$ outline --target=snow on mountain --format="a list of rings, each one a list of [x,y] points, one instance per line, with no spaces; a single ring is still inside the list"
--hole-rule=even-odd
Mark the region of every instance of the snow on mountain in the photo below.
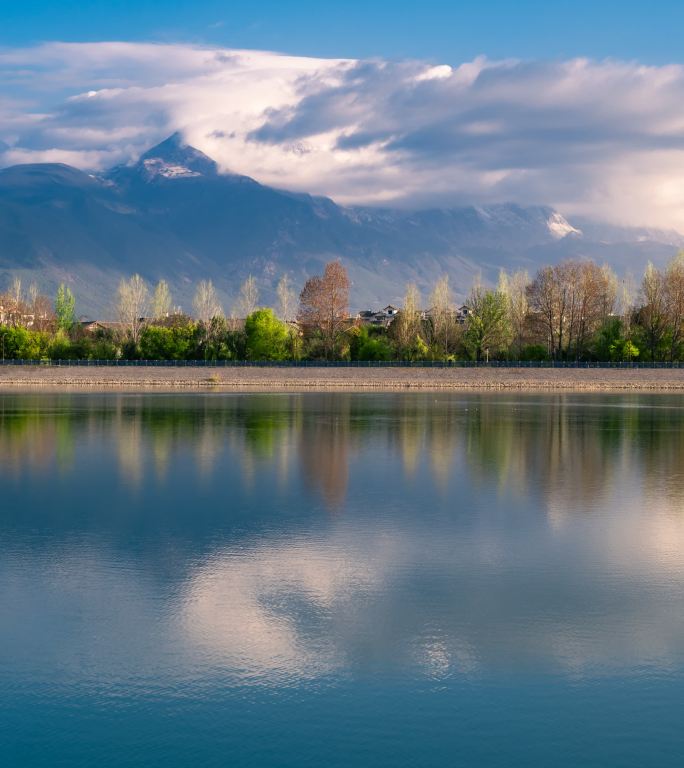
[[[185,166],[166,162],[161,158],[150,158],[143,161],[144,167],[150,177],[161,176],[168,178],[197,177],[202,175],[200,172],[192,170]]]
[[[582,231],[574,227],[558,212],[553,212],[547,221],[547,225],[550,232],[554,238],[561,239],[569,235],[573,234],[578,236],[582,236]]]
[[[164,141],[152,148],[142,155],[136,163],[126,166],[118,166],[107,174],[106,178],[121,183],[128,179],[140,177],[150,182],[156,178],[173,179],[196,178],[201,176],[210,177],[218,176],[218,166],[215,161],[199,150],[186,144],[180,133],[175,133]]]
[[[464,300],[475,275],[495,284],[499,270],[523,268],[532,273],[540,266],[569,258],[590,258],[638,274],[649,259],[660,265],[676,252],[672,233],[614,228],[610,231],[568,221],[551,207],[511,204],[416,210],[341,207],[329,199],[270,188],[244,176],[219,173],[216,162],[175,135],[143,154],[136,163],[119,167],[98,178],[62,164],[19,165],[0,171],[0,291],[17,275],[52,294],[59,282],[68,281],[78,295],[79,311],[107,317],[112,313],[111,302],[120,277],[138,272],[151,283],[163,277],[170,283],[176,302],[189,308],[197,280],[212,279],[229,311],[242,282],[249,273],[257,278],[263,303],[271,303],[279,276],[286,272],[298,286],[328,261],[339,257],[350,272],[354,308],[400,302],[407,282],[415,282],[426,299],[438,276],[449,273],[457,300]]]

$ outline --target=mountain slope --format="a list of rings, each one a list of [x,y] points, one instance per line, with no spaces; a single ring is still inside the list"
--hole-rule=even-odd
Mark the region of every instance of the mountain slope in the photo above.
[[[662,262],[680,246],[674,234],[640,230],[602,229],[589,223],[572,225],[550,207],[521,207],[513,204],[416,211],[340,207],[328,199],[273,189],[244,176],[219,173],[215,162],[174,135],[144,154],[138,162],[96,177],[63,165],[52,164],[16,166],[0,171],[0,287],[17,273],[52,293],[61,279],[72,283],[82,312],[111,316],[116,285],[121,276],[139,272],[152,283],[163,277],[170,281],[177,302],[189,310],[195,282],[206,277],[215,281],[228,311],[246,275],[256,275],[265,301],[272,301],[275,284],[284,271],[298,284],[332,258],[341,258],[352,276],[354,308],[399,301],[407,281],[415,281],[426,295],[438,274],[449,272],[456,291],[463,295],[476,272],[494,281],[500,268],[524,267],[533,272],[539,265],[571,256],[590,256],[623,269],[641,270],[647,258]]]

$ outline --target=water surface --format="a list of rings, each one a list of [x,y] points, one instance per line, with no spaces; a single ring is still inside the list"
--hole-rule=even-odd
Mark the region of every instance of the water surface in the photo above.
[[[680,766],[684,744],[680,720],[684,698],[684,400],[681,396],[384,394],[311,394],[285,395],[1,395],[0,402],[0,761],[4,766],[36,766]]]

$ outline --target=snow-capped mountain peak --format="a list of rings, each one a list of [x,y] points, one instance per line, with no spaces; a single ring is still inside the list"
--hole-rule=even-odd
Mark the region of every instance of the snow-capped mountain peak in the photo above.
[[[574,227],[559,213],[554,211],[549,217],[547,221],[547,225],[550,232],[553,237],[559,240],[571,234],[578,235],[582,235],[582,231]]]
[[[157,179],[183,179],[201,177],[214,177],[218,175],[219,171],[217,163],[199,150],[187,144],[180,133],[176,133],[143,154],[135,164],[114,168],[105,177],[117,183],[127,183],[134,179],[149,181]]]

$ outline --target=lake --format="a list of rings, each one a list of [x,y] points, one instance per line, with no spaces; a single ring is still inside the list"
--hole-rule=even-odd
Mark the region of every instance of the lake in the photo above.
[[[4,766],[479,766],[680,766],[684,749],[681,716],[684,699],[684,397],[663,395],[491,394],[79,394],[0,395],[0,763]]]

